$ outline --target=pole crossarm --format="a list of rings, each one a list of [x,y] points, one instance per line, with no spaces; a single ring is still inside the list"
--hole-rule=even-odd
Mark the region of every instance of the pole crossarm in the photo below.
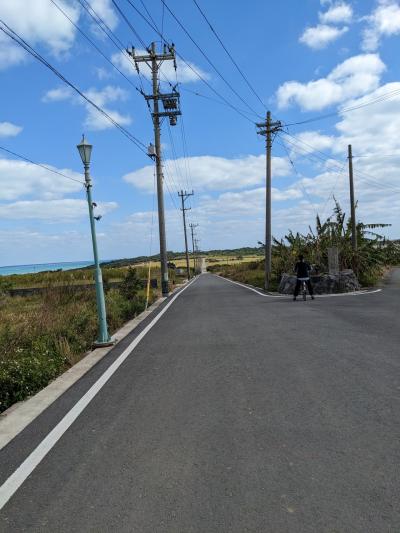
[[[161,93],[159,89],[151,94],[145,94],[141,89],[141,93],[147,102],[153,102],[153,109],[150,110],[153,117],[169,117],[171,127],[176,125],[176,117],[181,115],[180,106],[180,93],[173,88],[173,91],[168,93]],[[170,60],[174,61],[174,67],[176,71],[176,59],[174,47],[170,47],[164,46],[164,52],[161,54],[156,53],[154,43],[148,50],[148,55],[136,55],[135,48],[125,50],[133,60],[137,71],[139,74],[139,63],[146,63],[152,70],[153,74],[156,73],[157,81],[159,72],[162,62]],[[165,111],[159,111],[158,106],[160,100]]]

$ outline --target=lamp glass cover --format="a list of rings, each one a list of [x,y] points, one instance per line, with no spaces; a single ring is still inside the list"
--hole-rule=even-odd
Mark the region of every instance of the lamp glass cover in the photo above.
[[[91,154],[93,146],[91,144],[87,143],[84,137],[83,135],[81,143],[77,145],[78,150],[81,158],[84,165],[86,164],[90,164]]]

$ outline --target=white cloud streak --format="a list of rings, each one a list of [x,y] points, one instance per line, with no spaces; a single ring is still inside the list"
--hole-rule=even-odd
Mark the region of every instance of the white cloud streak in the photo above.
[[[378,54],[362,54],[347,59],[336,67],[327,77],[305,83],[294,81],[286,82],[280,86],[276,94],[278,106],[281,109],[297,104],[305,111],[321,110],[334,104],[338,104],[344,101],[361,96],[374,90],[379,86],[380,78],[386,68]]]
[[[400,34],[400,6],[397,1],[389,0],[379,0],[379,5],[369,16],[365,17],[368,26],[364,29],[363,36],[362,49],[369,52],[377,50],[380,44],[382,37],[387,37]]]
[[[83,124],[88,130],[97,131],[108,129],[114,127],[111,121],[98,111],[94,107],[72,91],[69,87],[61,87],[55,89],[49,90],[42,99],[43,102],[57,102],[69,100],[74,104],[82,105],[86,108],[87,114]],[[93,88],[89,89],[83,93],[98,106],[104,110],[110,117],[123,126],[131,124],[132,120],[129,115],[120,113],[119,111],[113,110],[108,107],[109,104],[126,101],[129,97],[129,93],[119,87],[109,85],[100,90]]]
[[[188,162],[191,172],[190,172],[194,187],[197,192],[204,191],[215,191],[241,189],[262,184],[265,180],[265,155],[258,156],[250,155],[239,158],[231,159],[213,156],[200,156],[188,158]],[[153,191],[153,166],[149,165],[124,176],[125,181],[149,193]],[[181,176],[185,176],[186,164],[185,159],[180,158],[173,161],[169,160],[165,161],[168,172],[167,176],[173,182],[181,186]],[[291,171],[288,161],[284,158],[273,157],[273,177],[280,177],[289,175]]]
[[[66,53],[70,50],[75,38],[75,28],[61,12],[50,2],[46,0],[30,0],[28,10],[26,0],[1,0],[0,5],[0,17],[14,30],[32,45],[43,44],[53,55],[58,56]],[[25,52],[5,35],[0,34],[0,70],[19,64],[24,61],[26,57]],[[79,9],[64,0],[57,0],[61,7],[76,24],[79,17]]]
[[[12,137],[16,136],[21,132],[23,128],[21,127],[8,122],[0,122],[0,137]]]
[[[59,222],[71,222],[88,216],[88,206],[86,200],[76,199],[62,199],[58,200],[27,200],[4,204],[0,204],[0,219],[20,220],[35,219],[44,221]],[[106,203],[97,202],[96,215],[103,215],[117,208],[116,202],[104,202]]]
[[[10,159],[0,159],[0,200],[14,200],[25,197],[31,197],[43,199],[56,199],[61,197],[65,194],[79,191],[84,188],[81,184],[61,177],[56,175],[52,172],[27,162]],[[78,180],[83,180],[81,175],[69,169],[60,169],[47,165],[51,168]]]
[[[324,24],[318,24],[317,26],[308,28],[304,31],[299,40],[302,43],[315,50],[325,48],[329,44],[336,40],[348,31],[348,27],[344,27],[340,29],[336,27],[331,26]]]

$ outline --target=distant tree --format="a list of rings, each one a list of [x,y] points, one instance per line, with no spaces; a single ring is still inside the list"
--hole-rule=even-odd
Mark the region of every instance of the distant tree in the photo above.
[[[129,267],[127,271],[126,275],[119,288],[120,293],[127,299],[132,299],[136,296],[138,292],[142,287],[142,281],[138,278],[136,268]]]

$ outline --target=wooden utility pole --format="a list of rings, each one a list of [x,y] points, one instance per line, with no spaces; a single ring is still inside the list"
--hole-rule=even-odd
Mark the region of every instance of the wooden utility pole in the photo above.
[[[176,125],[177,120],[177,116],[181,114],[179,107],[179,93],[174,90],[170,93],[166,94],[161,93],[159,89],[159,70],[162,63],[172,59],[176,70],[175,50],[173,46],[164,45],[163,53],[158,54],[156,50],[156,44],[153,42],[147,50],[148,54],[144,55],[136,55],[134,47],[126,51],[134,60],[136,69],[139,73],[139,63],[145,63],[151,68],[152,78],[152,87],[153,91],[151,95],[146,95],[142,90],[141,92],[149,106],[152,101],[153,105],[151,112],[153,121],[155,145],[155,153],[149,155],[154,156],[156,164],[159,230],[160,246],[161,280],[162,292],[163,296],[167,296],[169,292],[168,267],[164,207],[163,178],[162,166],[161,137],[160,118],[164,117],[168,117],[171,125]],[[160,111],[159,102],[161,100],[164,111]]]
[[[266,121],[262,123],[256,124],[259,129],[257,133],[266,137],[266,210],[265,233],[265,271],[264,288],[268,291],[271,274],[272,238],[272,200],[271,196],[272,182],[272,165],[271,161],[272,147],[272,134],[281,130],[282,126],[281,121],[272,122],[270,110],[267,113]]]
[[[352,234],[352,248],[354,252],[357,250],[357,233],[356,225],[355,202],[354,193],[353,170],[353,164],[352,159],[353,161],[352,150],[352,145],[348,145],[348,150],[349,172],[350,196],[351,212]]]
[[[194,193],[192,190],[191,194],[181,190],[178,194],[178,195],[181,199],[182,206],[181,209],[183,216],[184,235],[185,243],[186,264],[187,268],[187,279],[189,280],[191,276],[190,275],[189,253],[188,252],[187,232],[186,225],[186,211],[191,209],[185,207],[185,201],[186,201],[188,197],[192,196]]]

